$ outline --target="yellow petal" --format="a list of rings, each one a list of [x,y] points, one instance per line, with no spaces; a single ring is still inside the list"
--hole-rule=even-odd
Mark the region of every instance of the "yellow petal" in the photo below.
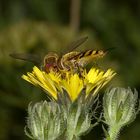
[[[67,77],[69,79],[63,79],[62,83],[62,87],[68,92],[69,96],[73,102],[78,97],[80,93],[83,88],[83,82],[79,77],[77,74],[72,75],[74,74],[70,75],[69,78]]]

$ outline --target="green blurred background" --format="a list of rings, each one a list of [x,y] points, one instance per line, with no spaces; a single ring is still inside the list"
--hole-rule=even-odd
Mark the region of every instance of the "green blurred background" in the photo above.
[[[89,39],[85,44],[81,46],[83,50],[88,48],[93,49],[105,49],[114,47],[115,49],[111,51],[102,59],[97,62],[98,66],[104,69],[110,68],[114,69],[117,73],[116,77],[110,82],[112,86],[119,86],[136,88],[140,92],[140,16],[140,0],[60,0],[1,0],[0,3],[0,140],[28,140],[24,133],[24,127],[26,123],[27,111],[27,107],[29,103],[47,99],[47,96],[39,89],[30,85],[30,84],[21,79],[21,75],[32,70],[33,64],[10,58],[8,53],[21,52],[42,55],[50,51],[60,52],[61,55],[63,50],[67,50],[68,43],[82,36],[88,35]],[[123,129],[120,135],[120,140],[140,140],[140,115],[136,118],[138,119],[129,126]],[[97,125],[88,135],[82,137],[82,140],[92,140],[90,139],[100,140],[104,137],[101,125]]]

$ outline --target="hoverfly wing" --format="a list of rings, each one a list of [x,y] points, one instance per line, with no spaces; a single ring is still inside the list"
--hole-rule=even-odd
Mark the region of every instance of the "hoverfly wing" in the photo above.
[[[71,44],[66,47],[69,49],[69,53],[70,52],[74,50],[84,43],[86,40],[87,42],[88,36],[86,36],[81,38],[77,40],[76,40],[71,43],[69,43]]]
[[[13,58],[22,60],[31,62],[38,65],[39,64],[41,63],[41,57],[40,57],[37,55],[31,54],[17,53],[13,53],[9,55]]]

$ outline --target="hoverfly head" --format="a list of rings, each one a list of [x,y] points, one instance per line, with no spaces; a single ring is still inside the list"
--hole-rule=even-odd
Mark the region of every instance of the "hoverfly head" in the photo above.
[[[48,72],[51,70],[57,71],[58,67],[57,69],[57,62],[59,57],[58,56],[56,53],[50,52],[52,53],[47,53],[49,54],[45,55],[44,60],[44,69],[47,73]]]

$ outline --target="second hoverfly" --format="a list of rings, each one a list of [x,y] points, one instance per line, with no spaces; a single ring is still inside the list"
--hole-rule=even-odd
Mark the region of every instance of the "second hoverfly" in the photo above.
[[[85,65],[98,58],[102,58],[107,52],[108,51],[98,50],[88,50],[80,52],[81,51],[73,51],[74,49],[78,47],[85,42],[88,38],[89,37],[83,37],[71,43],[69,47],[71,48],[71,51],[61,56],[60,57],[57,53],[51,52],[45,55],[44,59],[43,57],[43,62],[37,55],[25,54],[18,54],[20,53],[10,54],[13,58],[24,60],[34,62],[32,63],[37,64],[41,62],[41,67],[43,71],[49,72],[50,70],[57,71],[71,71],[75,72],[80,69],[78,68],[83,68]]]

